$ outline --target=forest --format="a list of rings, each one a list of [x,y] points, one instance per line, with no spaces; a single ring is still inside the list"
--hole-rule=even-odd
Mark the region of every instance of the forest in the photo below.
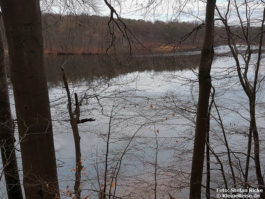
[[[104,0],[100,1],[86,0],[1,0],[0,4],[1,9],[0,36],[0,147],[1,151],[0,170],[0,199],[148,199],[181,199],[256,198],[265,199],[265,86],[265,26],[265,2],[261,0],[168,0],[136,1]],[[171,17],[165,20],[164,15]],[[138,13],[143,17],[138,19]]]
[[[56,14],[44,14],[42,18],[44,43],[44,46],[48,53],[58,52],[67,53],[76,53],[83,54],[104,53],[110,40],[108,24],[109,19],[108,17],[81,15],[68,15],[64,16]],[[122,19],[128,28],[132,33],[131,37],[134,37],[147,48],[158,48],[167,44],[171,44],[180,40],[184,36],[197,26],[197,23],[173,22],[168,22],[156,21],[154,23],[142,20]],[[202,35],[200,31],[197,37],[195,37],[188,42],[186,42],[187,48],[195,48],[200,44],[198,44],[202,39]],[[117,38],[116,45],[121,48],[126,48],[121,34],[117,30],[115,33]]]
[[[71,54],[104,54],[110,41],[110,36],[108,24],[109,18],[95,15],[62,15],[49,13],[42,15],[42,24],[45,53],[52,54],[62,54],[60,55]],[[184,50],[199,50],[203,40],[204,23],[195,22],[169,22],[157,21],[153,22],[149,21],[130,19],[122,19],[130,33],[129,37],[135,49],[135,53],[148,53],[150,50],[157,53],[160,53]],[[128,52],[128,46],[124,40],[121,32],[115,31],[116,40],[115,44],[120,53]],[[215,37],[215,45],[220,45],[225,44],[225,27],[217,26],[215,27],[217,34]],[[234,32],[238,32],[239,34],[235,41],[239,44],[244,43],[239,26],[235,25],[231,27]],[[255,36],[259,31],[257,27],[249,27],[249,35]],[[188,36],[192,31],[193,33],[190,37]],[[258,44],[258,38],[254,41]]]

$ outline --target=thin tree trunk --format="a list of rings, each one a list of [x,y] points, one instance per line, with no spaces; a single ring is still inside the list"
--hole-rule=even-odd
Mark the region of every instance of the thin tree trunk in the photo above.
[[[250,158],[252,146],[252,129],[251,125],[250,125],[248,137],[248,145],[247,152],[246,163],[245,167],[244,182],[244,188],[247,188],[248,186],[248,176],[249,168]]]
[[[256,66],[254,82],[253,90],[253,94],[251,98],[249,98],[250,104],[250,119],[251,125],[253,128],[254,150],[254,157],[256,172],[257,179],[259,187],[259,189],[262,189],[262,192],[260,198],[265,199],[265,192],[264,181],[261,169],[260,160],[260,151],[259,134],[257,129],[256,120],[256,114],[255,110],[256,106],[256,97],[258,81],[258,77],[260,66],[260,65],[262,54],[263,36],[264,32],[265,12],[265,7],[263,10],[263,17],[260,32],[260,38],[259,45],[258,58]]]
[[[260,85],[260,82],[258,82],[259,71],[261,59],[263,39],[264,28],[265,16],[265,7],[263,13],[263,17],[261,26],[259,46],[258,54],[258,58],[255,70],[255,75],[253,84],[252,86],[250,82],[247,77],[250,60],[251,53],[250,52],[250,42],[248,36],[245,31],[238,7],[239,6],[235,5],[240,23],[242,31],[245,37],[245,41],[248,45],[248,53],[249,53],[247,61],[245,61],[245,66],[244,77],[242,74],[242,70],[238,56],[239,54],[234,39],[233,41],[232,33],[228,24],[227,19],[227,15],[223,17],[217,7],[218,13],[223,23],[226,28],[227,38],[228,45],[231,51],[236,63],[237,71],[240,83],[249,99],[250,119],[250,123],[247,154],[245,173],[244,180],[245,187],[247,187],[248,174],[249,166],[249,161],[251,150],[251,140],[252,134],[254,139],[254,158],[256,173],[258,184],[260,189],[263,189],[263,192],[261,194],[261,198],[265,199],[264,184],[264,180],[262,174],[260,163],[259,150],[259,135],[256,124],[256,117],[255,113],[256,103],[256,97],[257,89]],[[247,32],[249,28],[247,25]],[[229,3],[230,6],[230,0]]]
[[[210,127],[211,113],[211,109],[214,102],[215,90],[213,87],[213,92],[211,97],[212,99],[209,107],[207,123],[206,142],[206,198],[209,199],[211,198],[210,190],[211,174],[210,154]]]
[[[108,171],[109,151],[110,144],[111,128],[113,116],[113,111],[114,107],[112,107],[111,114],[109,118],[108,130],[107,139],[106,147],[105,160],[105,166],[104,177],[104,181],[103,194],[100,194],[101,198],[99,199],[104,199],[106,198],[107,182]]]
[[[210,189],[211,173],[210,157],[210,150],[209,146],[210,142],[209,132],[208,130],[206,138],[206,142],[208,143],[206,146],[206,198],[209,199],[211,198],[210,195],[211,197],[210,193]]]
[[[79,116],[75,116],[78,118],[71,118],[71,125],[73,133],[74,139],[75,148],[76,158],[76,166],[75,179],[75,183],[74,187],[75,191],[75,197],[76,199],[80,199],[81,197],[81,191],[80,187],[81,183],[81,173],[83,166],[82,167],[81,154],[80,137],[79,133],[78,122],[80,113],[79,108],[79,103],[78,98],[76,93],[75,92],[75,96],[76,114]]]
[[[220,127],[221,125],[222,133],[224,138],[224,142],[227,152],[228,161],[232,176],[233,183],[233,187],[237,188],[236,187],[236,180],[235,173],[233,167],[231,155],[231,152],[227,138],[225,130],[221,116],[217,105],[214,100],[214,102],[213,102],[218,116]]]
[[[259,153],[259,134],[257,130],[255,115],[255,106],[253,101],[250,101],[250,115],[251,119],[250,120],[252,128],[254,143],[254,158],[256,173],[258,183],[259,187],[259,189],[262,189],[263,191],[260,197],[263,199],[265,199],[264,188],[264,181],[263,176],[261,170]]]
[[[43,62],[43,46],[41,22],[41,15],[39,1],[35,0],[1,0],[1,6],[8,44],[10,64],[11,78],[13,85],[19,133],[21,142],[21,152],[23,169],[24,185],[25,194],[27,199],[42,199],[59,198],[59,192],[55,154],[51,117],[47,85]]]
[[[209,101],[211,85],[211,79],[210,74],[211,68],[214,52],[213,53],[214,31],[214,16],[215,6],[216,0],[208,0],[206,10],[206,25],[205,34],[200,64],[199,69],[199,97],[197,109],[197,114],[195,134],[194,148],[193,155],[191,175],[190,182],[190,199],[201,199],[201,185],[203,169],[205,147],[207,131],[208,121],[208,115]]]
[[[80,187],[81,181],[81,172],[83,167],[81,161],[81,153],[80,138],[81,140],[79,133],[78,123],[80,119],[80,113],[79,102],[77,94],[75,92],[75,111],[73,111],[72,104],[71,96],[69,88],[67,79],[63,68],[61,68],[63,75],[63,80],[65,88],[67,93],[68,105],[68,110],[70,118],[70,122],[73,134],[74,139],[75,151],[76,160],[75,177],[75,183],[74,187],[75,199],[80,199],[81,197],[81,191]]]
[[[159,131],[157,130],[158,131],[154,131],[155,135],[156,142],[155,153],[155,163],[154,167],[155,165],[154,179],[155,183],[154,190],[154,199],[157,199],[157,189],[158,181],[157,183],[158,179],[157,177],[158,173],[158,151],[159,149],[158,136]]]
[[[4,51],[1,32],[0,33],[0,135],[1,153],[4,172],[5,178],[8,197],[10,199],[22,199],[22,193],[19,176],[14,144],[15,140],[14,135],[14,126],[11,115],[10,105],[8,93],[8,88],[5,69],[4,58]]]

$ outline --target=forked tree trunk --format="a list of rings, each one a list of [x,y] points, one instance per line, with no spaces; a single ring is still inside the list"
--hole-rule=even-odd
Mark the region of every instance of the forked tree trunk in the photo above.
[[[4,58],[4,51],[1,32],[0,33],[0,137],[1,153],[4,172],[6,184],[8,199],[23,199],[22,194],[21,187],[20,183],[16,157],[14,144],[15,140],[14,135],[14,128],[13,121],[11,115],[10,105],[8,92],[8,88],[5,69]]]
[[[1,6],[8,44],[10,64],[11,78],[13,85],[19,133],[21,144],[21,152],[23,168],[23,179],[25,194],[27,199],[44,199],[59,198],[59,193],[53,135],[47,84],[43,62],[43,46],[40,5],[38,0],[1,0]]]
[[[81,149],[80,142],[81,138],[79,132],[78,123],[80,120],[80,110],[78,97],[76,93],[75,94],[75,110],[73,111],[72,105],[72,101],[67,79],[63,68],[61,68],[63,75],[63,82],[66,90],[68,103],[68,111],[70,118],[70,122],[73,134],[74,139],[75,151],[76,158],[75,177],[75,182],[74,189],[75,199],[80,199],[81,197],[81,191],[80,187],[81,183],[81,172],[83,167],[81,161]]]
[[[213,53],[214,31],[214,16],[215,6],[216,0],[207,0],[206,13],[206,19],[205,23],[206,27],[205,30],[204,41],[201,55],[201,59],[199,69],[199,97],[197,109],[197,113],[195,134],[194,149],[193,154],[191,175],[190,182],[190,199],[201,199],[201,185],[203,169],[205,147],[207,131],[208,121],[208,117],[209,101],[211,86],[211,79],[210,74],[211,68],[214,52]]]

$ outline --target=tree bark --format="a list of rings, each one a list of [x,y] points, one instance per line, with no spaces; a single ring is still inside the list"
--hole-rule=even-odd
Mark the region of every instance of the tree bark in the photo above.
[[[59,193],[55,154],[50,109],[47,85],[43,62],[43,46],[40,5],[38,0],[2,0],[1,5],[8,44],[11,76],[11,80],[13,85],[15,102],[21,146],[21,151],[23,170],[23,179],[25,194],[27,199],[41,199],[59,198]]]
[[[207,131],[208,121],[209,97],[210,97],[211,81],[210,73],[214,52],[213,53],[214,31],[214,16],[215,6],[216,0],[207,0],[206,15],[206,24],[204,40],[201,56],[201,59],[199,69],[199,97],[197,109],[197,113],[195,134],[194,149],[193,154],[191,175],[190,182],[190,199],[201,199],[201,185],[203,169],[205,147]]]
[[[70,122],[73,134],[75,149],[76,160],[75,177],[75,182],[74,189],[75,199],[80,199],[81,197],[81,191],[80,187],[81,181],[81,173],[83,166],[82,167],[81,156],[81,147],[80,142],[81,138],[79,133],[78,122],[79,120],[80,122],[80,110],[78,97],[76,93],[75,94],[75,111],[73,111],[72,105],[72,101],[67,79],[63,68],[61,68],[63,77],[63,82],[66,90],[68,103],[68,110],[70,118]]]
[[[254,85],[253,88],[253,94],[252,98],[249,98],[250,106],[250,122],[253,129],[254,149],[254,158],[256,170],[256,174],[258,182],[259,188],[263,190],[260,196],[260,198],[265,199],[265,192],[264,181],[261,169],[260,158],[260,147],[259,134],[256,123],[256,99],[257,89],[259,78],[259,74],[261,59],[262,55],[263,35],[264,31],[265,13],[265,7],[263,10],[263,17],[260,32],[260,38],[259,45],[258,58],[255,71]]]
[[[0,33],[0,134],[1,154],[6,184],[8,199],[22,199],[22,193],[19,176],[14,144],[15,140],[14,135],[14,126],[11,114],[9,98],[8,93],[8,88],[5,69],[4,58],[4,51],[1,32]]]
[[[263,190],[264,191],[260,194],[260,198],[262,199],[265,199],[264,188],[264,181],[261,169],[260,158],[259,154],[260,154],[259,134],[257,129],[256,122],[255,105],[255,99],[254,97],[251,101],[250,99],[250,117],[251,129],[253,133],[254,145],[254,158],[256,173],[259,189]],[[256,94],[255,92],[254,96]]]

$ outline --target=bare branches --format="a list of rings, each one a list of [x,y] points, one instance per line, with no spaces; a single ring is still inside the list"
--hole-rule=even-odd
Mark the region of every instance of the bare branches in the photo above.
[[[75,145],[76,161],[75,181],[74,190],[75,195],[76,199],[80,199],[81,197],[81,191],[80,187],[81,179],[81,171],[83,167],[81,161],[81,154],[80,141],[80,137],[78,127],[78,123],[80,115],[80,111],[78,99],[76,92],[75,95],[75,107],[76,105],[75,111],[73,111],[72,106],[72,102],[69,88],[65,73],[63,68],[61,68],[62,72],[64,85],[67,93],[68,105],[68,110],[70,118],[70,121],[73,133],[74,141]]]
[[[127,41],[129,45],[129,49],[130,55],[132,52],[132,48],[131,41],[129,37],[129,31],[126,24],[123,21],[120,17],[117,12],[114,8],[108,1],[109,0],[104,0],[105,4],[107,5],[110,10],[110,18],[108,24],[109,29],[112,39],[110,44],[108,48],[107,49],[107,53],[109,50],[113,45],[116,38],[115,35],[113,27],[112,24],[113,22],[115,25],[122,34],[122,35]],[[116,16],[117,20],[115,18]]]
[[[249,100],[249,115],[250,119],[249,123],[248,144],[246,164],[245,170],[244,181],[245,187],[248,186],[247,181],[248,181],[249,165],[252,141],[252,135],[254,139],[254,157],[255,167],[258,184],[260,189],[264,189],[264,181],[262,175],[260,163],[259,150],[260,144],[259,137],[259,133],[257,129],[256,118],[256,99],[257,91],[260,85],[256,85],[259,83],[259,71],[261,56],[263,39],[265,10],[263,10],[263,14],[261,28],[259,33],[260,37],[259,44],[258,57],[255,61],[254,76],[253,80],[249,80],[250,71],[252,56],[251,56],[253,51],[251,46],[250,31],[250,15],[251,3],[244,0],[245,12],[245,16],[246,24],[243,20],[242,14],[239,9],[240,9],[240,5],[234,0],[234,5],[240,25],[244,40],[245,44],[247,47],[242,56],[244,63],[240,62],[239,55],[241,55],[233,38],[231,27],[228,23],[227,14],[224,18],[217,7],[217,11],[226,29],[227,38],[228,46],[229,46],[236,64],[237,71],[239,80],[243,89]],[[261,198],[265,198],[265,195],[261,193]]]
[[[68,103],[68,111],[70,118],[70,122],[72,129],[73,133],[76,157],[75,180],[74,191],[76,199],[80,199],[81,197],[81,191],[80,187],[81,181],[81,172],[83,167],[82,164],[81,157],[81,153],[80,138],[78,126],[79,123],[83,123],[89,121],[96,121],[93,118],[85,119],[80,120],[80,102],[76,93],[74,94],[75,100],[75,110],[73,111],[72,105],[72,101],[70,91],[65,73],[63,67],[61,67],[62,74],[63,78],[63,82],[66,90]]]
[[[211,78],[210,74],[214,53],[213,49],[214,37],[214,16],[216,0],[211,0],[213,1],[208,0],[207,3],[205,22],[206,25],[204,38],[199,69],[199,91],[197,111],[196,122],[195,134],[193,154],[191,174],[190,183],[190,198],[199,199],[201,198],[201,186],[203,169],[204,157],[205,146],[208,127],[208,117],[209,101],[211,86]]]
[[[262,52],[263,40],[264,30],[265,14],[265,9],[264,7],[263,15],[262,24],[261,22],[260,38],[259,44],[258,57],[255,71],[255,75],[254,79],[253,88],[254,92],[258,92],[257,91],[258,75],[259,73],[261,58]]]

